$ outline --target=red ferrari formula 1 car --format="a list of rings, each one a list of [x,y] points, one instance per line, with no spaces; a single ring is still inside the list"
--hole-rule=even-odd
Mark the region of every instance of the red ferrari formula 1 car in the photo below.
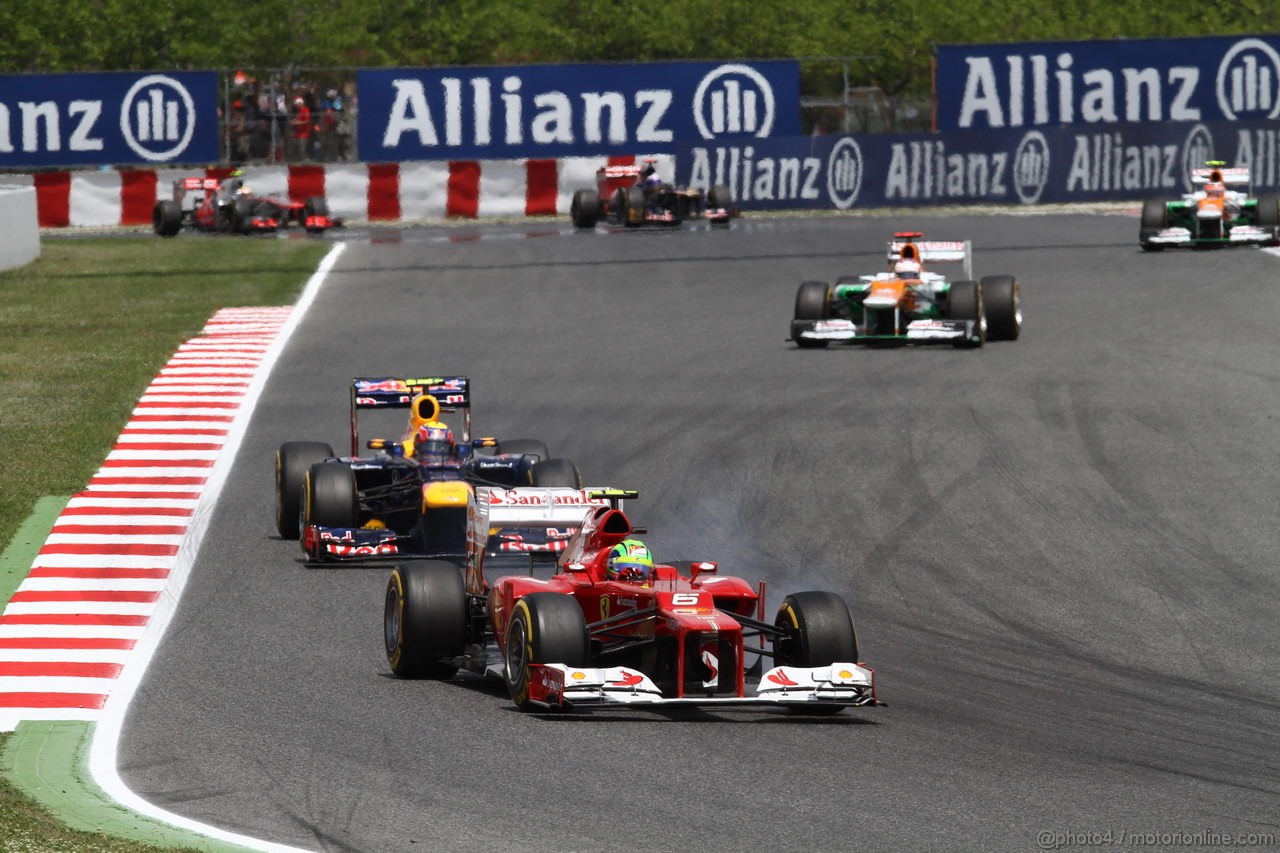
[[[732,199],[730,190],[723,186],[712,187],[705,197],[701,189],[679,188],[656,178],[652,160],[642,165],[623,165],[602,167],[597,172],[597,188],[575,191],[571,204],[571,220],[576,228],[591,229],[600,221],[619,226],[664,225],[677,226],[687,219],[703,219],[713,224],[727,224],[732,216]]]
[[[295,224],[314,234],[342,225],[341,220],[331,217],[325,199],[315,196],[302,202],[252,195],[240,176],[225,179],[192,177],[173,182],[173,198],[158,200],[153,209],[153,230],[161,237],[173,237],[185,228],[211,232],[248,234],[270,233]]]
[[[477,488],[470,514],[466,573],[449,562],[426,560],[398,565],[387,582],[384,613],[385,650],[393,673],[402,678],[450,678],[460,669],[503,678],[515,703],[523,710],[691,706],[718,708],[765,706],[818,714],[877,704],[874,670],[858,662],[857,634],[846,603],[832,592],[798,592],[785,597],[772,622],[766,620],[764,586],[719,574],[716,562],[654,563],[620,505],[636,492],[606,489]],[[504,552],[501,545],[524,528],[571,529],[569,544],[559,555]],[[621,574],[619,552],[635,554],[636,570]],[[489,578],[505,567],[520,573]],[[548,570],[538,573],[539,557]]]

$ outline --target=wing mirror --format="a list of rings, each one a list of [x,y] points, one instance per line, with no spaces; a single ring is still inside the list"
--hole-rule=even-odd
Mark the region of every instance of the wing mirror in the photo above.
[[[707,561],[695,561],[691,563],[690,570],[691,574],[690,577],[691,583],[696,584],[698,577],[703,574],[715,574],[718,570],[718,563]]]

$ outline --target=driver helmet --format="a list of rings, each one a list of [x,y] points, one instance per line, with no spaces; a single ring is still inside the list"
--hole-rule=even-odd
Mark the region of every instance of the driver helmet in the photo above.
[[[648,548],[642,541],[635,539],[625,539],[614,546],[609,556],[606,571],[606,579],[623,581],[636,584],[647,585],[651,582],[654,569],[654,561]]]
[[[641,168],[641,176],[643,184],[647,187],[652,188],[659,187],[661,180],[657,173],[656,168],[652,162],[648,162]]]
[[[452,432],[446,427],[436,424],[426,423],[419,428],[416,435],[414,445],[414,457],[423,464],[432,465],[441,465],[449,463],[455,455],[455,447]]]
[[[921,270],[920,262],[912,258],[902,258],[895,263],[893,272],[902,278],[918,278]]]

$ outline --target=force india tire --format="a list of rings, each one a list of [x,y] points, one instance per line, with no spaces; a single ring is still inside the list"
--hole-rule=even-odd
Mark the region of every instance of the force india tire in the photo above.
[[[1162,200],[1153,199],[1144,201],[1141,217],[1140,232],[1140,244],[1142,249],[1146,251],[1160,251],[1164,248],[1160,245],[1150,242],[1150,238],[1154,236],[1167,227],[1168,219],[1168,211],[1166,203]]]
[[[982,288],[977,281],[958,281],[951,284],[948,295],[947,312],[947,319],[956,320],[972,320],[977,322],[978,337],[976,341],[968,340],[955,343],[956,348],[980,348],[985,344],[987,331]]]
[[[572,461],[565,459],[545,459],[531,466],[530,473],[531,485],[537,487],[583,489],[583,480],[578,468]]]
[[[985,276],[981,280],[981,291],[987,323],[987,332],[989,340],[1017,340],[1020,335],[1022,320],[1020,300],[1020,287],[1014,276]]]
[[[589,229],[594,227],[598,219],[600,207],[599,198],[596,192],[591,190],[580,190],[575,192],[571,204],[570,215],[574,227],[582,229]]]
[[[176,200],[159,200],[153,208],[153,228],[156,234],[162,237],[172,237],[178,234],[182,227],[183,215],[181,206]]]
[[[312,465],[334,456],[333,448],[328,443],[305,441],[290,441],[281,445],[276,454],[275,480],[276,488],[276,526],[281,539],[296,540],[300,537],[299,520],[305,478]]]
[[[797,321],[810,321],[827,319],[829,313],[830,287],[825,281],[804,281],[799,287],[796,298],[794,316]],[[804,340],[796,337],[795,342],[799,348],[825,348],[829,342],[824,340]]]
[[[789,594],[779,607],[774,625],[783,631],[783,637],[774,643],[775,665],[789,665],[802,668],[825,666],[837,662],[858,662],[858,647],[855,628],[852,617],[844,600],[834,593],[823,591],[809,591]],[[837,714],[842,706],[804,705],[791,708],[795,712],[813,715]]]
[[[1259,197],[1256,202],[1257,222],[1258,227],[1270,230],[1274,241],[1280,241],[1280,195],[1272,194],[1267,194]]]
[[[304,483],[302,517],[304,523],[334,528],[353,528],[357,526],[358,506],[358,495],[355,475],[348,464],[341,462],[322,462],[311,466]]]
[[[384,611],[384,642],[387,658],[393,673],[400,678],[448,679],[456,674],[458,667],[450,661],[463,653],[467,634],[467,599],[461,572],[451,563],[433,559],[398,565],[387,581]]]
[[[589,637],[584,614],[573,596],[560,593],[530,593],[516,601],[507,628],[504,647],[504,678],[511,698],[522,711],[538,707],[530,701],[530,684],[533,664],[558,663],[573,667],[582,667],[587,663]]]

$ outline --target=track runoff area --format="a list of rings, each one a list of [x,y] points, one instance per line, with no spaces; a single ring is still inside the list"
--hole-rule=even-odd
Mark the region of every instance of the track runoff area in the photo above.
[[[0,759],[0,770],[76,828],[107,832],[159,844],[183,844],[211,850],[294,850],[222,831],[156,808],[129,791],[116,771],[116,749],[125,710],[176,609],[207,523],[263,385],[276,358],[344,247],[338,243],[323,261],[295,306],[220,309],[197,336],[184,343],[149,385],[106,460],[83,491],[69,498],[43,498],[0,558],[0,596],[9,599],[0,617],[0,731],[15,732]]]

